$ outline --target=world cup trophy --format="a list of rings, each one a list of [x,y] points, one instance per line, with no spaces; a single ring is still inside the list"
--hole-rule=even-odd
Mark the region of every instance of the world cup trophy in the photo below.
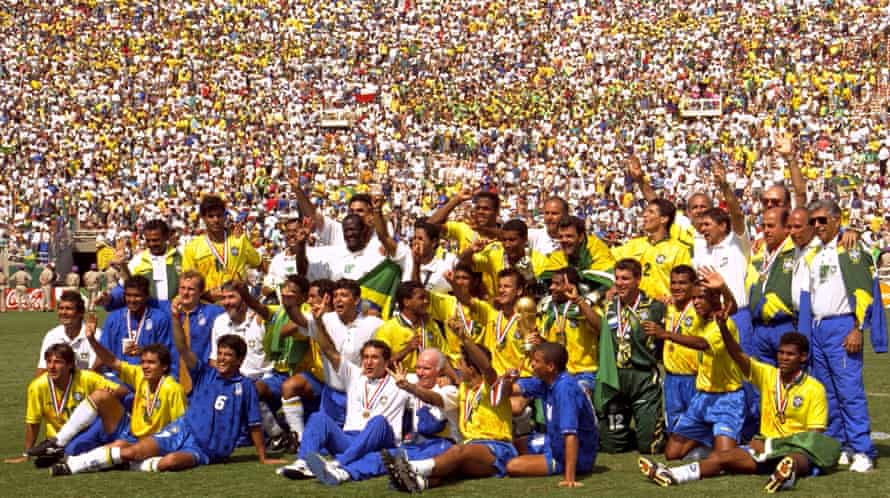
[[[522,348],[526,354],[530,354],[536,345],[531,340],[531,336],[537,332],[537,324],[536,317],[537,305],[534,299],[526,296],[519,299],[516,304],[516,311],[519,315],[517,326],[520,334],[523,339]]]

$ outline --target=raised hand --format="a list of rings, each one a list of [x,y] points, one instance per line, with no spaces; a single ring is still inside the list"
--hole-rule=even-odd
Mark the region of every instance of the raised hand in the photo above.
[[[723,288],[726,284],[724,279],[721,274],[712,267],[705,266],[699,269],[699,276],[704,286],[709,289],[716,290]]]
[[[464,202],[472,200],[475,194],[474,190],[469,187],[465,187],[457,194],[457,198],[460,202]]]
[[[88,313],[84,318],[84,334],[88,339],[94,337],[97,329],[97,324],[98,320],[95,313]]]
[[[402,388],[408,384],[407,377],[407,371],[403,364],[401,362],[395,363],[391,369],[389,367],[387,370],[392,377],[398,387]]]

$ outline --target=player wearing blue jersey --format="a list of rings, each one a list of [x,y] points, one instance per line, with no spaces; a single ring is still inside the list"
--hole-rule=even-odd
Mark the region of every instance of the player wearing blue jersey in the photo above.
[[[529,435],[526,453],[509,461],[507,465],[507,473],[513,477],[563,475],[563,479],[559,483],[559,487],[579,487],[583,485],[576,480],[576,473],[590,473],[596,458],[599,440],[596,419],[591,403],[574,377],[567,372],[568,353],[565,347],[557,343],[545,342],[536,346],[532,353],[530,366],[536,376],[519,380],[517,386],[523,397],[542,399],[546,421],[546,434]]]
[[[99,448],[81,455],[67,458],[67,462],[54,465],[51,469],[51,475],[55,476],[100,470],[126,462],[143,471],[164,471],[183,470],[220,461],[228,457],[234,449],[242,429],[247,427],[261,463],[278,464],[284,461],[266,459],[256,390],[252,381],[240,375],[239,370],[246,354],[247,344],[238,336],[222,336],[217,343],[217,360],[214,368],[199,360],[189,348],[180,329],[173,333],[175,345],[184,359],[193,383],[193,389],[189,406],[184,415],[170,423],[159,432],[134,444],[113,448]]]

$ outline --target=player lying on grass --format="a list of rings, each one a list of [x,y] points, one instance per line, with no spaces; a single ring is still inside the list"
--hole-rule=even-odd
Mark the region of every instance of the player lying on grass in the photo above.
[[[232,454],[245,423],[261,463],[278,464],[284,461],[266,459],[256,390],[252,381],[238,373],[248,348],[242,337],[229,335],[218,338],[215,368],[199,361],[187,345],[181,330],[174,330],[174,342],[187,367],[193,383],[193,389],[189,406],[183,415],[166,426],[156,434],[140,439],[137,443],[108,448],[98,448],[89,452],[67,458],[66,462],[55,464],[51,469],[51,475],[56,476],[102,470],[128,461],[133,468],[138,461],[138,469],[145,471],[166,471],[183,470],[224,460]]]
[[[127,443],[136,443],[138,439],[154,434],[184,413],[186,405],[186,398],[182,388],[170,374],[171,354],[162,344],[151,344],[140,349],[141,364],[140,368],[120,360],[97,341],[97,322],[95,314],[89,314],[85,319],[84,334],[101,363],[111,368],[124,383],[134,386],[134,397],[132,405],[132,415],[113,393],[103,389],[96,390],[76,407],[68,420],[56,434],[29,450],[29,455],[41,461],[55,463],[65,454],[71,455],[85,452],[104,445],[121,446]],[[101,423],[93,425],[98,418]]]
[[[796,332],[785,333],[780,340],[777,356],[778,369],[745,355],[726,325],[726,315],[724,311],[717,319],[728,352],[747,378],[761,393],[760,435],[751,441],[749,445],[711,453],[707,459],[678,467],[668,468],[645,457],[640,457],[639,466],[645,476],[662,487],[720,475],[722,473],[749,474],[771,474],[764,489],[772,493],[793,487],[798,477],[822,473],[834,467],[840,454],[840,443],[823,434],[827,423],[828,410],[824,387],[814,378],[806,374],[805,369],[810,344],[805,336]]]

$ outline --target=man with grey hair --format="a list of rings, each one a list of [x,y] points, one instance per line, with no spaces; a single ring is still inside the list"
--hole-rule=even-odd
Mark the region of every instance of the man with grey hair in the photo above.
[[[821,243],[818,248],[809,250],[803,257],[803,268],[795,276],[801,289],[799,329],[810,334],[811,342],[812,374],[825,386],[829,405],[829,424],[826,434],[840,441],[846,449],[840,463],[850,460],[849,453],[853,453],[850,471],[867,472],[873,468],[873,459],[877,454],[870,438],[870,422],[863,381],[863,330],[871,329],[871,341],[876,352],[887,352],[886,322],[879,289],[875,280],[871,258],[868,252],[858,244],[848,251],[840,243],[841,210],[834,201],[817,201],[809,205],[809,222]]]

